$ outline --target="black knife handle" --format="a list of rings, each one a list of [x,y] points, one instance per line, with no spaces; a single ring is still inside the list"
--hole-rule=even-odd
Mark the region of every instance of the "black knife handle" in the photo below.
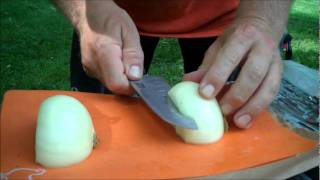
[[[242,66],[240,65],[238,65],[233,71],[230,75],[226,83],[227,84],[233,84],[236,80],[240,73]]]

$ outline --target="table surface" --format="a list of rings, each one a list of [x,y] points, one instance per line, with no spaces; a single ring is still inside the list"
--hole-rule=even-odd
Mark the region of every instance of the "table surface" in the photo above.
[[[277,118],[291,129],[301,135],[308,138],[315,139],[319,139],[319,121],[317,112],[319,103],[318,98],[310,96],[299,89],[289,82],[283,79],[279,94],[271,104],[270,109]],[[212,177],[192,178],[195,179],[235,179],[244,178],[248,179],[269,178],[284,179],[302,173],[319,165],[319,152],[317,148],[309,152],[301,154],[297,156],[256,167]]]
[[[227,179],[225,180],[232,179],[286,179],[288,178],[304,172],[315,167],[319,165],[319,153],[317,149],[315,149],[309,152],[301,154],[297,156],[282,160],[271,163],[261,166],[247,169],[235,172],[224,174],[216,176],[196,178],[192,178],[195,180],[202,180],[217,179],[222,180]]]

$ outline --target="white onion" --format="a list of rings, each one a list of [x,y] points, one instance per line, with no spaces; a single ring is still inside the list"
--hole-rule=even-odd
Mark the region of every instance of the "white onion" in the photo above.
[[[180,112],[181,114],[194,120],[198,126],[197,130],[183,128],[176,126],[176,132],[186,143],[197,144],[209,144],[217,141],[223,137],[224,131],[224,120],[218,102],[214,99],[208,100],[201,97],[198,92],[199,84],[192,82],[188,81],[184,81],[177,84],[170,90],[168,94],[170,98]]]
[[[66,167],[80,162],[87,158],[91,154],[95,141],[95,132],[91,118],[89,113],[82,103],[73,97],[62,95],[57,95],[48,98],[42,103],[39,112],[36,133],[36,142],[35,146],[36,156],[36,162],[37,162],[46,167]]]

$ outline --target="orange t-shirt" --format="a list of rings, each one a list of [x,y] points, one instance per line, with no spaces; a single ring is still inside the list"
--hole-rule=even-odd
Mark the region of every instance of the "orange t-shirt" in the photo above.
[[[226,27],[228,27],[235,17],[237,8],[240,0],[114,0],[118,5],[127,11],[135,23],[141,35],[164,37],[183,37],[185,38],[208,37],[220,35]]]

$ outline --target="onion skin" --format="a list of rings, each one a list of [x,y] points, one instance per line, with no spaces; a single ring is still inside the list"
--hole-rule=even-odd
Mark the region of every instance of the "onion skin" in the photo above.
[[[222,138],[224,133],[224,119],[218,103],[216,99],[212,99],[208,100],[201,97],[198,92],[199,84],[194,82],[188,81],[184,81],[175,85],[168,93],[169,97],[176,106],[180,113],[189,118],[194,119],[198,126],[198,129],[196,130],[189,129],[176,126],[175,128],[176,132],[186,143],[195,144],[210,144],[216,142]]]
[[[73,97],[62,95],[58,95],[47,98],[42,104],[39,111],[36,132],[36,141],[35,146],[36,158],[36,162],[46,167],[51,168],[67,167],[79,163],[88,157],[91,153],[94,145],[94,141],[96,136],[93,124],[89,113],[82,103]]]

